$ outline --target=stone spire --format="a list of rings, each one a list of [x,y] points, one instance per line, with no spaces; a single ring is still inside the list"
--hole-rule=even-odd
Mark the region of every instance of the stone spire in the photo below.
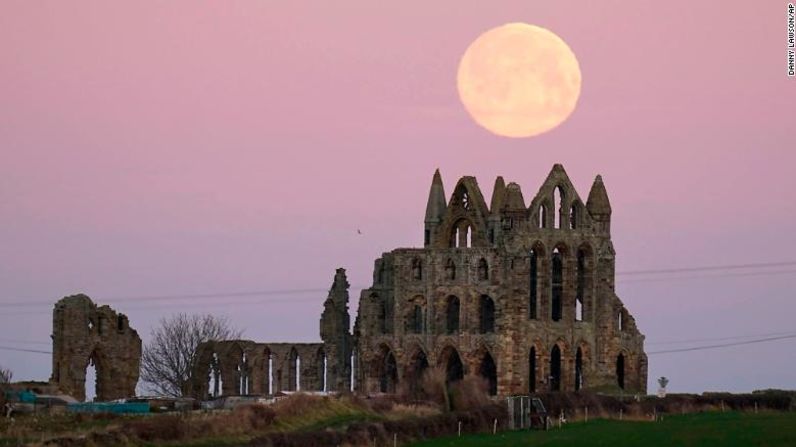
[[[506,187],[505,197],[503,205],[507,211],[525,211],[526,207],[520,186],[516,183],[512,182]]]
[[[586,206],[589,212],[593,216],[601,216],[610,217],[612,211],[606,190],[600,175],[597,175],[591,189],[588,197]]]
[[[426,209],[425,218],[425,223],[439,223],[444,216],[447,206],[444,188],[439,170],[437,169],[434,174],[430,190]]]
[[[338,268],[327,298],[324,304],[324,309],[320,321],[320,336],[324,343],[324,349],[327,356],[327,386],[329,390],[338,391],[346,391],[350,389],[350,360],[353,347],[353,341],[350,332],[350,317],[348,309],[349,293],[348,295],[349,284],[347,280],[345,268]]]
[[[499,213],[502,207],[504,197],[505,193],[505,184],[504,180],[502,176],[498,176],[496,180],[494,185],[493,192],[490,205],[490,211],[493,215]]]

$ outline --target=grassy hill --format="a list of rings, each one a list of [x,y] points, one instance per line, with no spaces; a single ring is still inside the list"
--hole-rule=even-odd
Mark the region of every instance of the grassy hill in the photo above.
[[[495,435],[485,434],[443,438],[417,443],[412,447],[510,447],[514,446],[577,447],[636,447],[640,446],[651,447],[665,446],[700,447],[764,446],[768,447],[785,446],[796,446],[796,412],[772,412],[750,413],[726,412],[668,416],[661,422],[652,422],[600,420],[567,424],[561,429],[552,429],[548,431],[520,431],[499,433]]]

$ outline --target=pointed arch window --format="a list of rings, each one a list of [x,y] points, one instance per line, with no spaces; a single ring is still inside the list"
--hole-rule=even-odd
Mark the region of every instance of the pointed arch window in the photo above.
[[[451,259],[449,258],[446,263],[445,269],[446,273],[446,278],[451,281],[456,279],[456,267],[455,262]]]
[[[538,222],[538,226],[540,229],[545,228],[547,228],[547,208],[543,203],[539,208],[538,216],[539,220]]]
[[[531,250],[530,255],[529,278],[530,282],[529,287],[529,319],[537,319],[538,317],[537,311],[538,301],[538,258],[536,250]]]
[[[446,316],[446,334],[454,334],[459,332],[460,310],[460,302],[457,296],[449,296],[447,300],[445,316]]]
[[[563,256],[557,247],[553,252],[552,258],[551,279],[552,277],[551,298],[551,307],[552,305],[551,317],[553,321],[559,321],[562,319],[563,309]]]
[[[480,325],[480,334],[495,333],[495,305],[493,300],[488,295],[482,295],[480,298],[479,309],[480,307]]]
[[[579,249],[577,255],[577,269],[575,311],[575,321],[583,321],[585,314],[585,300],[586,278],[586,254],[583,249]]]
[[[478,277],[479,281],[487,281],[489,278],[489,269],[487,261],[483,258],[481,258],[478,263]]]
[[[423,276],[423,269],[422,262],[419,258],[414,258],[412,261],[412,276],[414,280],[422,280]]]
[[[573,202],[570,209],[569,218],[569,228],[573,230],[578,229],[579,225],[580,211],[580,207],[577,202]]]
[[[563,204],[565,196],[562,186],[557,186],[553,192],[553,198],[554,228],[558,229],[562,228],[562,218],[564,214],[564,209]]]

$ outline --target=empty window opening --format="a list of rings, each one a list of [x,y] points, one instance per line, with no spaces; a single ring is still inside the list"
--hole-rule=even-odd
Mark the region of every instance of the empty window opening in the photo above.
[[[577,259],[577,280],[575,310],[575,321],[584,321],[585,303],[585,271],[586,268],[585,263],[586,253],[582,250],[578,250]]]
[[[562,319],[563,309],[563,264],[562,255],[558,249],[556,248],[553,253],[552,258],[552,273],[551,302],[552,308],[551,317],[553,321],[559,321]]]
[[[448,259],[446,263],[445,269],[446,271],[446,276],[448,280],[455,280],[456,278],[456,266],[453,260],[452,259]]]
[[[269,353],[267,356],[267,388],[269,396],[274,394],[274,385],[273,362],[273,355]]]
[[[578,221],[580,213],[579,210],[579,205],[574,201],[570,209],[569,220],[569,228],[573,230],[578,228]]]
[[[211,359],[209,367],[208,390],[208,394],[212,397],[217,397],[221,396],[222,392],[222,384],[220,362],[217,353],[213,353]]]
[[[536,392],[537,375],[536,358],[536,352],[535,347],[531,347],[529,357],[529,370],[528,385],[529,393],[533,393]]]
[[[564,199],[563,189],[559,186],[554,189],[553,194],[553,208],[554,228],[558,229],[562,228],[561,218],[564,212],[563,205],[563,197]]]
[[[242,355],[241,360],[237,366],[238,386],[238,395],[249,395],[249,380],[247,356],[245,352]]]
[[[299,355],[296,349],[292,348],[289,354],[287,369],[287,387],[282,389],[289,391],[300,391],[300,360]]]
[[[423,309],[419,304],[415,304],[412,311],[410,321],[409,328],[411,333],[418,334],[423,333]]]
[[[623,315],[623,311],[620,310],[617,317],[617,323],[618,329],[619,331],[623,331],[625,330],[624,323]]]
[[[483,295],[480,298],[480,332],[484,334],[489,333],[494,333],[495,327],[495,305],[493,300],[489,296]]]
[[[99,378],[98,374],[99,372],[93,355],[89,360],[89,361],[86,367],[85,382],[85,402],[95,401],[99,393]]]
[[[295,362],[295,391],[301,391],[301,360],[300,356],[297,356]]]
[[[616,367],[617,384],[621,390],[625,388],[625,359],[624,355],[620,353],[618,357],[617,356]]]
[[[457,296],[449,296],[447,300],[446,307],[446,334],[454,334],[459,332],[460,310],[460,302]]]
[[[384,358],[384,363],[382,367],[382,373],[380,377],[380,392],[385,393],[395,393],[398,379],[397,372],[397,366],[395,358],[391,351],[387,353]]]
[[[429,366],[426,354],[420,349],[412,362],[409,384],[410,396],[417,398],[422,394],[423,375],[424,375]]]
[[[426,229],[424,233],[424,245],[426,245],[426,246],[430,244],[430,230]]]
[[[318,390],[323,392],[327,391],[327,358],[325,353],[323,349],[320,349],[316,355],[316,371],[318,375]]]
[[[88,319],[87,324],[88,330],[91,331],[93,330],[94,326],[95,326],[93,321],[90,319]]]
[[[492,357],[489,353],[485,353],[484,357],[482,360],[479,370],[480,376],[487,381],[488,387],[488,393],[493,396],[497,394],[497,371],[495,363]]]
[[[123,331],[125,326],[124,322],[125,318],[121,315],[120,315],[118,316],[117,317],[117,330],[119,331]]]
[[[561,352],[559,347],[556,344],[552,349],[550,359],[550,365],[549,369],[550,373],[549,382],[551,391],[561,391]]]
[[[464,376],[464,368],[459,355],[455,349],[451,348],[451,350],[447,358],[447,362],[445,363],[446,379],[446,383],[450,384],[462,380]]]
[[[468,220],[464,219],[461,219],[454,224],[451,234],[450,247],[455,248],[464,248],[471,247],[472,237],[472,228]]]
[[[547,228],[547,209],[545,205],[541,205],[539,209],[538,216],[539,220],[538,222],[538,226],[540,229],[543,228]]]
[[[530,266],[529,273],[530,277],[529,292],[529,319],[537,319],[538,285],[538,262],[537,255],[535,250],[531,250],[530,255]]]
[[[583,357],[581,348],[578,348],[576,355],[575,368],[575,390],[577,391],[581,390],[583,382],[583,376],[582,372],[583,366]]]
[[[412,276],[414,280],[422,280],[423,276],[422,261],[421,263],[420,259],[415,258],[412,262]]]
[[[479,281],[487,281],[489,278],[489,269],[487,261],[483,258],[481,258],[478,263],[478,277]]]

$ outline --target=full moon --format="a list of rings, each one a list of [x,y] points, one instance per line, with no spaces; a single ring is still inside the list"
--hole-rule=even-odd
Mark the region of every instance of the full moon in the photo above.
[[[578,62],[573,52],[561,38],[545,28],[523,23],[510,23],[486,31],[470,44],[462,57],[458,68],[457,85],[460,98],[467,111],[478,124],[498,135],[517,138],[535,136],[555,128],[569,117],[574,110],[581,91],[581,74]]]

